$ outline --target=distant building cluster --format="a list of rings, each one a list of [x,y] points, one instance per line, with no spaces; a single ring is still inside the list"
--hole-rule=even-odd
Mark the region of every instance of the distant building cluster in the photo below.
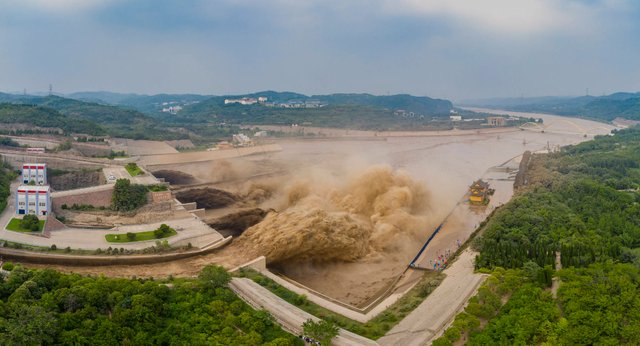
[[[489,125],[498,126],[504,126],[506,123],[506,119],[503,117],[488,117],[488,123]]]
[[[254,136],[257,137],[265,137],[267,136],[267,132],[265,131],[258,131],[260,132],[256,132]]]
[[[415,117],[415,116],[414,112],[408,112],[408,113],[403,110],[398,110],[394,112],[395,115],[399,115],[405,117],[411,117],[411,118]]]
[[[233,135],[233,142],[244,143],[251,142],[251,138],[243,134],[236,134],[238,135]]]
[[[225,104],[228,104],[239,103],[243,105],[249,105],[257,103],[263,103],[267,101],[268,99],[269,98],[265,97],[252,98],[245,97],[241,99],[225,99]]]
[[[171,114],[178,114],[176,113],[184,107],[178,106],[170,106],[170,107],[162,109],[162,112],[167,112]]]
[[[155,108],[156,107],[162,107],[162,109],[158,111],[169,113],[172,114],[175,114],[184,107],[195,104],[199,103],[201,101],[193,101],[179,100],[181,101],[162,102],[154,103]]]
[[[271,107],[294,108],[319,108],[328,105],[328,102],[322,101],[315,99],[309,99],[305,101],[301,100],[275,101],[270,103],[265,103],[265,106]]]

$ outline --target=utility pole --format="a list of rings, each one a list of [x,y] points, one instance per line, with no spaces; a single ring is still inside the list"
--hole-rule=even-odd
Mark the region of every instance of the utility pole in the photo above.
[[[53,91],[52,84],[50,84],[49,87],[49,96],[53,95],[52,94],[52,89]]]
[[[23,91],[23,93],[26,97],[27,93],[26,87]]]

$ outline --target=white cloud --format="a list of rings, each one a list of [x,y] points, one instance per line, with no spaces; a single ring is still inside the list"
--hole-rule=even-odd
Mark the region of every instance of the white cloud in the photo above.
[[[532,34],[553,31],[559,28],[570,28],[580,24],[589,11],[586,7],[575,3],[549,0],[459,0],[448,1],[432,0],[394,0],[383,3],[386,10],[400,14],[426,16],[440,16],[446,19],[457,19],[463,23],[476,28],[503,34]]]
[[[75,13],[102,7],[115,2],[118,0],[6,0],[5,5],[15,8],[26,8],[30,10],[57,13]]]

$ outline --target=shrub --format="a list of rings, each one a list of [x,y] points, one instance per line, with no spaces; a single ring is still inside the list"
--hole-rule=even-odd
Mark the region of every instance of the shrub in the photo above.
[[[40,227],[39,228],[39,224],[31,224],[30,229],[33,232],[38,232]]]
[[[460,338],[460,330],[456,327],[451,327],[445,332],[445,336],[449,341],[454,342],[458,341]]]
[[[4,265],[3,263],[2,269],[7,271],[11,271],[13,270],[15,266],[11,263],[5,263]]]
[[[263,278],[260,276],[256,276],[252,278],[253,281],[258,284],[262,284]]]
[[[163,234],[162,230],[158,229],[154,230],[154,236],[157,238],[162,238]]]
[[[70,253],[71,251],[71,250],[70,246],[69,246],[65,248],[64,251],[66,253]]]
[[[299,306],[304,305],[307,303],[307,299],[308,299],[307,295],[303,294],[297,296],[294,301],[294,304]]]
[[[131,232],[127,232],[127,234],[126,235],[129,240],[134,240],[136,238],[136,234]]]
[[[51,248],[52,251],[56,251],[57,250],[57,246],[54,244],[52,244],[50,248]]]
[[[192,244],[189,242],[187,245],[187,249],[191,249],[192,248]]]

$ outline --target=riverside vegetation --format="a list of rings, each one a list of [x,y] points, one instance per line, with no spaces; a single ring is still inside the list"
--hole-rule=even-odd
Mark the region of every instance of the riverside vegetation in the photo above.
[[[302,346],[303,342],[296,337],[283,331],[275,322],[274,318],[265,310],[254,310],[236,296],[227,286],[231,278],[223,268],[209,265],[203,268],[197,279],[175,278],[169,276],[167,280],[111,278],[89,275],[65,274],[49,269],[28,269],[19,265],[6,265],[11,273],[0,284],[0,344],[5,345],[214,345],[231,345]]]
[[[638,189],[640,182],[640,128],[631,128],[614,132],[614,136],[600,136],[591,141],[568,147],[557,153],[534,156],[526,173],[527,185],[519,189],[511,201],[495,211],[472,242],[472,248],[480,252],[476,260],[476,268],[491,275],[443,335],[434,341],[433,345],[451,345],[461,339],[469,345],[638,345],[640,340],[640,210]],[[550,289],[554,279],[560,283],[555,294]]]

